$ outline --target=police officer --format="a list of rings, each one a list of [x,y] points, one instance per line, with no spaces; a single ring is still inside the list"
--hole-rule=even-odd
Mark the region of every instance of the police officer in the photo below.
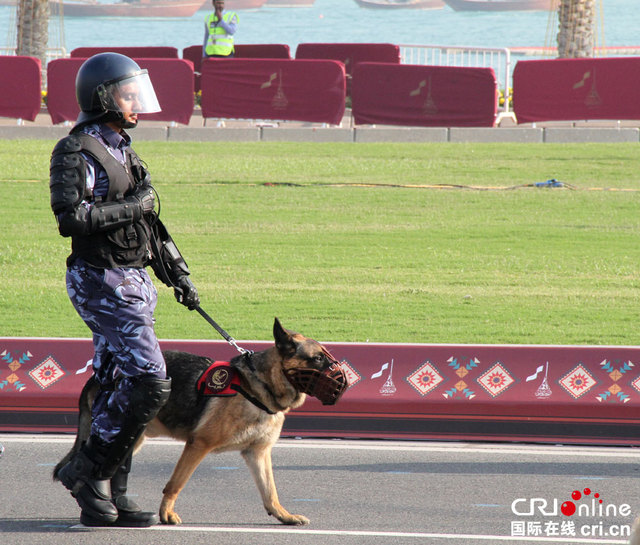
[[[125,130],[136,127],[139,113],[158,112],[160,108],[148,74],[131,59],[117,53],[101,53],[86,60],[79,70],[76,80],[76,95],[81,112],[69,135],[58,142],[52,153],[50,169],[51,204],[61,236],[71,237],[71,253],[67,260],[67,290],[74,307],[93,333],[94,353],[92,370],[101,388],[92,406],[91,436],[75,456],[58,471],[58,477],[75,498],[81,509],[81,523],[90,526],[111,525],[145,527],[158,523],[157,514],[143,511],[126,493],[133,446],[168,398],[171,391],[164,360],[154,331],[153,316],[158,294],[144,266],[151,265],[157,277],[174,289],[177,300],[192,310],[200,303],[197,291],[190,280],[188,267],[155,211],[156,194],[146,167],[130,146],[132,140]]]
[[[215,11],[209,14],[205,20],[205,32],[203,48],[203,58],[214,57],[233,57],[235,53],[234,44],[234,34],[236,33],[238,22],[238,16],[234,11],[224,11],[225,4],[225,0],[211,0]]]

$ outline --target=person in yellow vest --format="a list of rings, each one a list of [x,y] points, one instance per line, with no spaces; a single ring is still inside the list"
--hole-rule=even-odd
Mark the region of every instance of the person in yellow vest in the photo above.
[[[205,34],[203,48],[203,58],[216,57],[233,57],[235,52],[234,47],[234,35],[236,32],[238,24],[238,16],[234,11],[225,11],[225,0],[211,0],[215,11],[207,16],[205,20]]]

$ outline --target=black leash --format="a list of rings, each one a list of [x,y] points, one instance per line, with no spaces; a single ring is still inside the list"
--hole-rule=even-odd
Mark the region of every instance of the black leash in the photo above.
[[[242,355],[249,355],[253,353],[252,351],[246,349],[239,346],[234,338],[232,337],[220,326],[198,305],[195,309],[222,337]]]
[[[256,370],[250,357],[254,352],[239,346],[233,337],[232,337],[198,305],[195,309],[223,338],[241,354],[244,356],[247,365],[254,374]],[[277,414],[267,407],[256,398],[252,396],[240,386],[232,386],[231,388],[242,395],[255,406],[271,415]]]

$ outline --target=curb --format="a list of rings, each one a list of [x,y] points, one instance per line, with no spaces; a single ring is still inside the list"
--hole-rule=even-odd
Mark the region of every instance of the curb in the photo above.
[[[640,128],[563,128],[559,127],[533,128],[528,127],[506,128],[469,128],[453,127],[449,128],[365,127],[345,128],[321,127],[179,127],[140,127],[135,129],[135,141],[202,142],[279,142],[394,143],[571,143],[640,143]],[[69,126],[6,126],[0,126],[0,139],[60,139],[68,134]]]

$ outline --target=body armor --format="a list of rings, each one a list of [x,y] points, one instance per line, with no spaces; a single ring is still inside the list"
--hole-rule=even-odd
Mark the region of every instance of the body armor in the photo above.
[[[149,238],[151,233],[149,218],[140,214],[140,206],[131,197],[142,189],[150,187],[148,173],[133,150],[126,152],[126,167],[116,160],[100,142],[85,133],[78,132],[62,139],[55,147],[52,154],[50,176],[51,206],[57,218],[60,234],[72,237],[72,252],[67,261],[68,266],[79,257],[90,265],[99,268],[126,267],[143,267],[150,262]],[[91,155],[106,170],[109,180],[108,194],[102,199],[98,198],[89,209],[82,204],[86,197],[86,161],[81,152]]]

